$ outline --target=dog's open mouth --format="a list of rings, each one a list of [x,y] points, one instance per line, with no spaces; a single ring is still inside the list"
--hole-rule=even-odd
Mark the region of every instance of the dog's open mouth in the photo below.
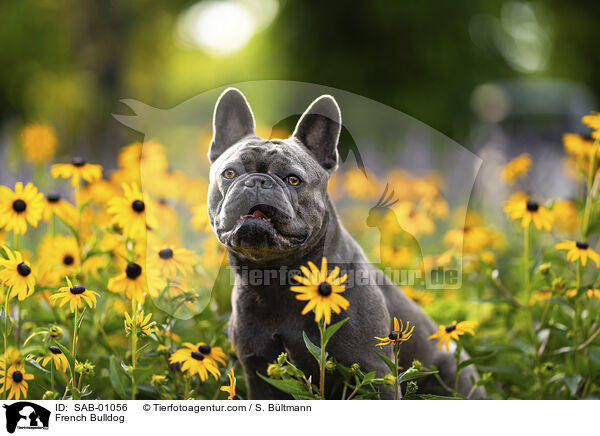
[[[264,220],[270,223],[277,210],[272,206],[264,204],[260,204],[253,207],[249,210],[247,214],[240,217],[242,219],[246,219],[255,218]]]

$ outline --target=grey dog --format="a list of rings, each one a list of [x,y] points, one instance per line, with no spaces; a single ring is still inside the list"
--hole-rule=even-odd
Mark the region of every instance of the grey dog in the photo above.
[[[415,358],[427,365],[437,365],[446,388],[453,388],[456,365],[453,353],[438,350],[437,342],[426,339],[438,329],[429,317],[376,267],[369,263],[363,251],[342,225],[327,192],[328,180],[339,164],[337,146],[342,124],[340,110],[334,98],[325,94],[315,100],[302,115],[292,136],[284,140],[259,138],[255,132],[255,121],[248,102],[239,90],[231,88],[223,92],[215,106],[213,123],[214,135],[208,152],[211,164],[208,203],[210,223],[220,242],[227,247],[230,267],[237,273],[232,298],[233,309],[229,325],[229,335],[246,374],[249,399],[284,399],[290,397],[262,380],[256,373],[265,374],[268,364],[276,360],[280,353],[287,352],[290,360],[318,383],[318,365],[305,346],[302,331],[314,342],[318,344],[319,333],[313,316],[300,314],[306,302],[298,301],[290,290],[289,273],[310,261],[320,266],[322,257],[328,257],[331,268],[338,264],[343,271],[375,278],[366,284],[348,286],[343,295],[350,303],[347,311],[333,315],[332,323],[348,317],[349,321],[336,333],[328,346],[329,354],[344,366],[358,363],[363,371],[376,371],[378,378],[390,371],[375,353],[375,336],[386,336],[391,332],[393,316],[416,325],[412,338],[401,347],[400,364],[407,369]],[[471,365],[460,374],[459,392],[467,396],[477,375]],[[326,378],[327,398],[339,398],[339,380],[333,375]],[[426,391],[441,386],[434,378],[420,382],[420,388]],[[393,389],[381,389],[381,399],[393,398]],[[391,347],[385,347],[382,352],[392,357]],[[262,278],[250,283],[248,275]],[[480,397],[483,393],[478,387],[473,396]]]

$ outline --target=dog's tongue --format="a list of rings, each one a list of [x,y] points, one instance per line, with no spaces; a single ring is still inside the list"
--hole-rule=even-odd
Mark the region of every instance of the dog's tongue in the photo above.
[[[251,216],[258,218],[268,219],[267,218],[267,217],[264,213],[257,209],[257,210],[254,211]]]

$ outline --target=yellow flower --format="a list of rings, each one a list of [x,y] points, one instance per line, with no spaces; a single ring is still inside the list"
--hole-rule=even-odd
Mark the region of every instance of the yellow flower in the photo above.
[[[216,366],[226,364],[226,356],[221,347],[213,347],[203,342],[200,342],[195,344],[188,342],[182,344],[185,348],[178,349],[173,355],[174,362],[183,362],[191,356],[191,353],[196,351],[201,353],[206,358],[213,361]]]
[[[157,275],[156,271],[151,270],[147,270],[138,263],[132,261],[126,265],[123,272],[114,277],[109,280],[107,287],[111,292],[120,293],[125,293],[128,299],[134,298],[139,302],[144,304],[146,293],[153,297],[158,296],[158,290],[166,288],[166,282]]]
[[[143,310],[136,314],[135,321],[136,331],[138,335],[142,337],[150,335],[152,333],[158,333],[158,331],[155,327],[156,323],[155,321],[151,321],[152,313],[145,315]],[[132,318],[126,311],[125,315],[124,326],[127,337],[131,333],[132,329],[134,323]]]
[[[197,205],[192,208],[193,216],[191,222],[194,229],[207,233],[211,232],[211,228],[208,215],[207,206],[206,202],[201,204]]]
[[[531,166],[531,157],[528,153],[523,153],[512,160],[506,165],[502,171],[502,176],[507,182],[512,184],[516,180],[522,177],[527,173]]]
[[[122,228],[125,236],[134,239],[139,239],[145,236],[147,227],[154,228],[155,224],[149,220],[147,221],[146,204],[144,200],[144,196],[137,185],[122,184],[124,195],[119,197],[114,198],[109,202],[108,211],[112,216],[112,222]]]
[[[44,123],[33,123],[24,127],[21,133],[21,141],[25,156],[30,161],[36,163],[40,163],[53,156],[55,152],[57,144],[57,139],[54,129],[50,126]]]
[[[521,226],[524,228],[529,226],[532,221],[538,230],[543,228],[547,231],[551,231],[553,220],[553,215],[549,210],[541,206],[535,201],[530,199],[525,195],[521,193],[517,193],[504,203],[504,209],[507,214],[509,214],[511,219],[516,220],[521,219]]]
[[[7,246],[2,247],[8,259],[0,258],[0,282],[10,288],[10,292],[9,297],[17,296],[20,302],[34,293],[36,281],[32,273],[30,264],[24,261],[20,252],[16,251],[13,253]]]
[[[590,158],[592,154],[593,150],[593,141],[588,140],[576,134],[568,133],[563,136],[563,142],[565,151],[569,154],[578,158],[578,164],[581,158]],[[600,150],[599,153],[600,156]]]
[[[395,344],[399,342],[405,342],[409,340],[415,327],[414,325],[409,330],[410,321],[407,321],[405,328],[403,322],[394,317],[393,322],[394,326],[392,331],[385,337],[374,337],[381,342],[375,345],[381,347],[391,344]]]
[[[0,186],[0,227],[8,231],[12,230],[17,234],[25,234],[27,230],[27,222],[35,228],[41,218],[44,204],[43,199],[43,194],[38,192],[37,188],[29,182],[24,188],[22,182],[16,183],[14,192],[5,186]]]
[[[588,243],[584,241],[575,241],[565,240],[555,245],[556,250],[568,250],[567,256],[567,260],[574,263],[580,258],[582,266],[586,266],[588,257],[595,263],[598,268],[600,268],[600,256],[597,252],[590,248]]]
[[[44,367],[50,362],[54,363],[56,369],[61,371],[66,372],[69,366],[68,361],[66,357],[62,352],[60,348],[56,346],[48,346],[49,353],[48,355],[39,357],[34,359]]]
[[[577,230],[578,226],[578,221],[577,210],[574,202],[570,201],[563,200],[559,200],[554,203],[552,210],[552,214],[557,225],[565,232],[569,233],[573,233]]]
[[[403,293],[410,299],[414,301],[418,304],[424,306],[428,305],[432,303],[434,299],[433,295],[429,292],[425,290],[417,291],[413,287],[409,286],[403,286],[402,289]]]
[[[546,300],[550,299],[552,297],[552,293],[551,290],[542,290],[544,291],[535,292],[532,296],[529,302],[529,305],[533,305],[538,302],[542,303]]]
[[[222,386],[221,385],[220,390],[228,393],[229,394],[227,398],[229,400],[234,400],[236,396],[236,380],[233,368],[229,371],[231,372],[227,374],[229,379],[229,385],[227,386]]]
[[[600,300],[600,289],[596,289],[590,287],[585,292],[588,298],[590,298],[594,297]],[[565,291],[565,295],[570,298],[577,296],[578,292],[576,288]]]
[[[182,350],[179,350],[169,357],[169,363],[173,364],[176,363],[181,363],[181,371],[188,372],[192,375],[197,374],[202,381],[206,381],[208,378],[208,373],[212,374],[216,381],[221,375],[216,365],[213,360],[206,357],[199,351],[188,350],[184,353],[177,353]]]
[[[294,276],[294,279],[302,285],[298,286],[291,286],[289,290],[299,293],[296,297],[297,300],[304,301],[308,301],[302,312],[302,316],[315,308],[315,322],[319,322],[324,317],[327,324],[331,323],[331,310],[338,314],[344,309],[345,310],[349,307],[349,302],[339,294],[345,291],[345,287],[343,284],[347,279],[347,274],[339,278],[340,268],[337,266],[328,274],[327,258],[323,256],[320,271],[313,262],[309,261],[308,264],[310,270],[304,266],[299,266],[304,276]]]
[[[155,270],[164,278],[173,278],[177,275],[177,271],[179,271],[184,275],[192,271],[192,267],[196,262],[193,252],[184,248],[176,247],[173,245],[162,245],[154,247],[152,256],[150,257],[148,265],[149,268]]]
[[[72,225],[76,223],[78,212],[75,206],[62,199],[60,194],[56,193],[48,193],[45,198],[45,202],[42,214],[42,218],[45,222],[49,221],[52,215],[56,215]]]
[[[598,112],[592,111],[591,114],[582,117],[582,122],[588,126],[589,127],[596,131],[600,131],[600,113]]]
[[[87,163],[82,157],[74,157],[71,163],[67,164],[54,164],[51,169],[51,174],[53,178],[72,178],[71,182],[74,187],[79,185],[81,179],[91,183],[99,180],[102,176],[102,166],[100,165]]]
[[[98,293],[87,289],[83,286],[79,285],[73,285],[67,276],[66,279],[68,286],[59,288],[57,292],[53,294],[48,298],[54,303],[60,302],[59,306],[61,307],[69,301],[70,309],[73,313],[76,307],[82,307],[84,301],[91,308],[95,308],[97,301]]]
[[[375,196],[378,190],[378,182],[374,175],[369,174],[368,178],[358,167],[345,173],[345,179],[344,183],[347,194],[351,197],[364,199]]]
[[[27,374],[23,365],[11,365],[6,372],[6,378],[5,375],[5,364],[3,360],[0,369],[0,392],[5,392],[9,390],[8,400],[14,399],[19,400],[21,396],[25,399],[27,396],[28,385],[27,380],[33,380],[34,376],[31,374]]]
[[[57,285],[63,277],[75,274],[80,265],[79,247],[75,237],[59,235],[53,238],[50,236],[45,237],[39,247],[39,258],[37,263],[39,264],[39,272],[38,283],[46,285]]]
[[[460,340],[460,336],[466,333],[475,334],[473,329],[478,323],[474,321],[463,321],[457,324],[457,321],[454,321],[450,324],[445,326],[443,325],[439,325],[439,331],[427,338],[429,340],[439,338],[438,348],[440,351],[443,343],[445,343],[446,351],[449,351],[449,342],[452,338],[456,341]]]
[[[460,252],[462,251],[466,254],[478,253],[491,243],[490,233],[483,227],[472,226],[474,227],[465,226],[464,228],[457,228],[449,230],[444,237],[444,242],[449,246]]]

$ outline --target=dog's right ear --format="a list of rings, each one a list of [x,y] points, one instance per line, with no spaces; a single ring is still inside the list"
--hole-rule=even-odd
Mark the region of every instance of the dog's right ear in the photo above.
[[[213,118],[213,138],[210,145],[208,156],[211,164],[227,149],[245,137],[255,134],[255,123],[251,108],[243,94],[237,88],[227,88],[221,95],[216,103]]]

